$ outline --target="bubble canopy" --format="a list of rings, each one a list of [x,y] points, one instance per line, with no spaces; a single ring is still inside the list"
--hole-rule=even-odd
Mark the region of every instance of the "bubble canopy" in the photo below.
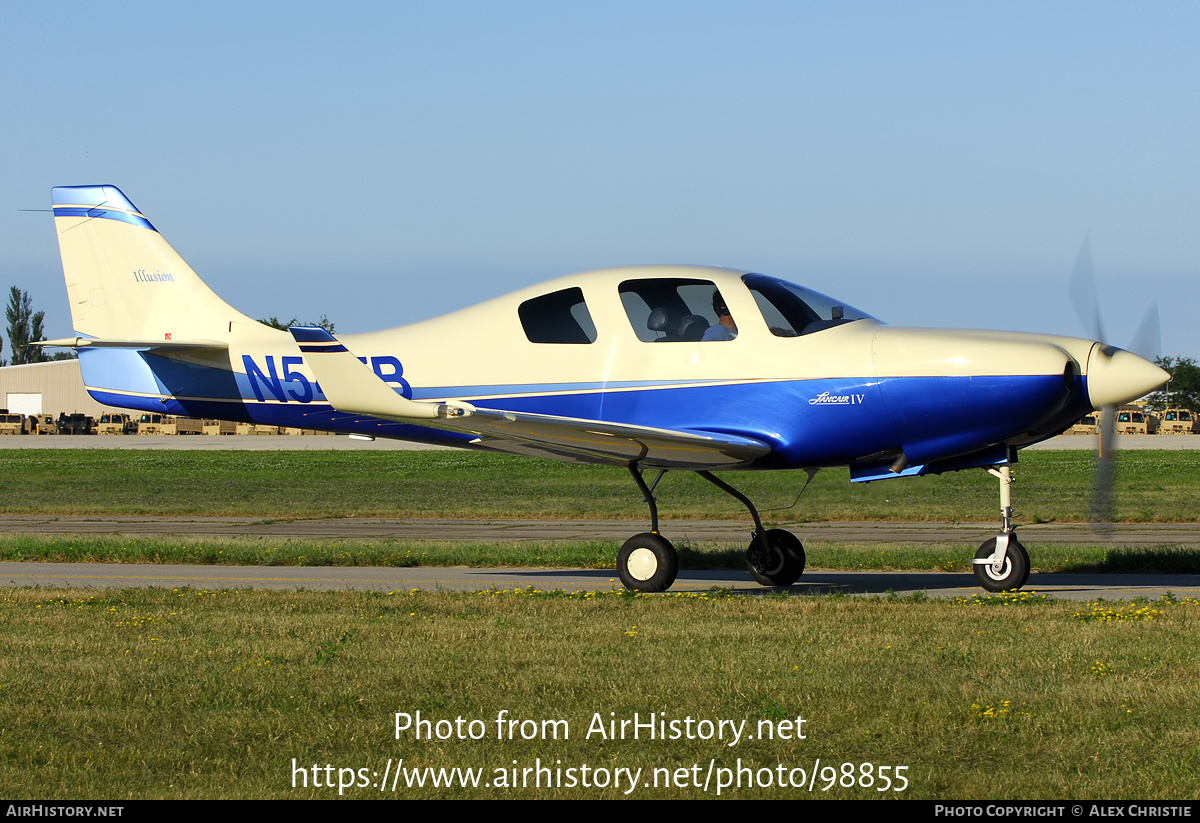
[[[810,289],[776,278],[749,272],[741,278],[751,292],[772,334],[779,337],[796,337],[862,319],[875,319],[869,315],[845,303]]]

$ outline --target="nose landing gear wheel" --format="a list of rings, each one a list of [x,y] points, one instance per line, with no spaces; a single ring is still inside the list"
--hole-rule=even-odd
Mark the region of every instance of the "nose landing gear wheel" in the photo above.
[[[1013,537],[1008,544],[1003,567],[998,574],[990,564],[974,564],[973,570],[979,584],[986,590],[992,592],[1014,591],[1020,589],[1027,581],[1030,569],[1030,562],[1028,553],[1020,542]],[[994,537],[982,544],[975,554],[977,560],[990,558],[995,554],[997,541]]]
[[[627,540],[620,550],[617,560],[618,575],[623,585],[629,589],[644,592],[661,592],[667,590],[675,580],[678,572],[678,556],[671,543],[659,535],[651,533],[641,533]]]
[[[801,541],[789,532],[781,529],[767,530],[765,535],[767,546],[764,552],[761,539],[754,539],[747,551],[747,567],[752,577],[761,585],[785,587],[790,586],[798,580],[804,570],[806,559]]]

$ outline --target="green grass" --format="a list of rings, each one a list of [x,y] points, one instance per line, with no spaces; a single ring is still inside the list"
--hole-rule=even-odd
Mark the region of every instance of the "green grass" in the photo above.
[[[7,796],[52,799],[337,797],[338,768],[383,773],[389,757],[411,768],[477,768],[494,780],[497,770],[535,766],[643,769],[641,782],[724,768],[812,768],[820,758],[815,789],[727,788],[722,797],[1197,799],[1200,789],[1194,718],[1200,713],[1195,662],[1200,656],[1200,605],[1193,601],[1079,605],[1027,594],[944,602],[914,598],[737,598],[721,592],[668,596],[424,592],[413,594],[133,590],[109,592],[7,590],[0,605],[0,625],[7,651],[0,659],[0,781]],[[632,719],[633,714],[742,722],[750,733],[802,716],[805,739],[720,741],[587,738],[592,719]],[[624,788],[403,788],[347,788],[346,797],[621,797]],[[482,739],[417,740],[406,730],[396,739],[395,714],[419,712],[424,720],[482,720]],[[906,768],[909,788],[901,793],[837,785],[844,762],[860,776],[863,764]],[[566,720],[569,739],[497,740],[494,721],[503,711],[513,720]],[[716,789],[658,786],[637,786],[634,797],[716,797]],[[313,766],[330,766],[335,788],[312,787]],[[307,787],[293,773],[293,760],[306,775]]]
[[[599,541],[466,542],[386,540],[323,540],[251,538],[207,538],[163,536],[0,535],[0,561],[98,562],[251,565],[255,566],[506,567],[615,569],[617,546],[614,542]],[[976,546],[954,543],[845,543],[809,541],[805,546],[808,570],[890,570],[967,572]],[[1035,572],[1093,571],[1200,574],[1200,548],[1167,546],[1088,546],[1029,543]],[[746,563],[744,544],[715,543],[677,545],[682,569],[742,569]]]
[[[52,799],[337,797],[337,778],[375,782],[401,758],[408,769],[482,768],[485,782],[514,767],[642,769],[635,797],[717,797],[690,784],[714,769],[815,769],[814,790],[772,787],[725,789],[724,797],[1082,798],[1197,799],[1200,764],[1195,745],[1200,604],[1187,599],[1080,606],[1029,593],[946,602],[923,598],[733,597],[727,592],[654,596],[520,592],[408,593],[8,589],[0,603],[0,785],[8,796]],[[644,518],[645,512],[624,471],[468,453],[19,452],[0,452],[6,513],[287,517]],[[420,542],[7,535],[0,540],[3,559],[278,564],[612,566],[615,547],[605,542],[460,544]],[[996,482],[979,471],[851,487],[844,472],[822,472],[796,509],[764,514],[769,520],[990,520],[996,507]],[[1129,520],[1193,521],[1197,471],[1192,452],[1123,454],[1117,512]],[[1018,467],[1017,506],[1025,521],[1084,518],[1091,458],[1074,453],[1030,453]],[[751,732],[803,716],[804,740],[607,740],[585,734],[594,719],[632,719],[633,714],[744,722]],[[951,544],[814,544],[807,545],[810,569],[963,569],[974,547]],[[1197,571],[1195,549],[1033,545],[1036,570]],[[671,473],[658,491],[667,518],[745,518],[738,504],[688,473]],[[404,788],[349,787],[346,797],[620,797],[625,788]],[[396,738],[395,715],[417,713],[432,721],[480,720],[482,740]],[[725,474],[766,508],[791,503],[803,482],[802,474]],[[566,720],[569,739],[496,740],[494,721],[502,711],[512,720]],[[910,786],[902,793],[840,785],[844,763],[853,771],[903,766]],[[684,568],[742,567],[743,546],[683,546]],[[336,785],[315,788],[312,767]]]
[[[647,511],[625,469],[601,466],[573,466],[530,458],[456,451],[414,452],[225,452],[90,450],[6,450],[0,453],[0,476],[7,479],[0,505],[1,513],[329,517],[356,516],[492,518],[641,519]],[[767,519],[783,522],[867,520],[985,521],[998,519],[998,483],[978,469],[935,477],[894,479],[868,484],[849,484],[846,469],[822,470],[796,506],[790,509],[805,480],[802,472],[726,472],[723,476],[754,499]],[[1195,503],[1200,482],[1200,451],[1129,451],[1119,455],[1117,518],[1126,521],[1196,522],[1200,512]],[[1024,452],[1015,471],[1014,505],[1021,522],[1086,521],[1093,459],[1087,452]],[[671,472],[657,488],[660,510],[667,519],[747,519],[742,505],[689,472]]]

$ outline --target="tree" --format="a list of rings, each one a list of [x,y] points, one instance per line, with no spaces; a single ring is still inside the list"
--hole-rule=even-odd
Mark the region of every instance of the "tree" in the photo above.
[[[1191,357],[1160,357],[1154,362],[1171,374],[1171,379],[1165,387],[1151,394],[1148,399],[1148,406],[1156,411],[1168,408],[1185,408],[1200,412],[1200,365]]]
[[[33,312],[30,295],[13,285],[10,289],[10,301],[5,313],[8,321],[7,334],[12,352],[12,365],[43,362],[48,359],[41,347],[29,346],[30,343],[44,340],[43,327],[44,311]]]
[[[282,321],[274,316],[257,321],[273,328],[286,331],[288,329],[295,326],[303,326],[318,327],[324,329],[332,335],[335,331],[335,326],[333,322],[328,319],[326,315],[322,314],[318,322],[312,322],[300,323],[296,317],[288,321]]]

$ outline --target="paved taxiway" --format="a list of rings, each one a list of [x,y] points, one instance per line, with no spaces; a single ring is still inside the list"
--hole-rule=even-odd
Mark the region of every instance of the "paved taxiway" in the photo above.
[[[404,591],[415,589],[474,590],[527,588],[578,591],[621,589],[612,570],[458,568],[270,567],[68,563],[0,563],[0,585],[95,588],[154,587],[209,589],[230,588]],[[932,597],[967,597],[983,593],[971,574],[926,572],[816,572],[807,572],[790,591],[796,594],[826,594],[838,592],[861,595],[904,594],[921,591]],[[1200,575],[1032,574],[1024,590],[1075,600],[1125,600],[1141,597],[1157,598],[1168,591],[1180,596],[1200,597]],[[744,571],[683,571],[670,591],[694,591],[719,587],[750,594],[771,591],[753,583]]]
[[[414,588],[463,590],[525,588],[579,590],[604,590],[621,587],[612,570],[457,568],[291,567],[61,563],[0,563],[0,585],[43,585],[105,588],[147,586],[180,587],[406,591]],[[174,535],[191,540],[213,537],[446,540],[463,542],[610,540],[615,548],[630,535],[646,527],[641,521],[493,521],[380,519],[370,518],[269,520],[244,518],[43,516],[0,515],[0,532],[40,534]],[[1077,600],[1156,598],[1167,592],[1200,598],[1200,575],[1109,574],[1033,574],[1025,589]],[[837,591],[864,595],[923,591],[934,597],[970,596],[981,592],[971,574],[928,572],[839,572],[809,571],[791,591],[798,594],[823,594]],[[964,544],[964,552],[994,533],[995,524],[881,523],[814,523],[793,527],[802,540],[813,542],[948,542]],[[1035,547],[1037,543],[1200,546],[1200,524],[1124,524],[1103,535],[1080,525],[1038,524],[1021,528],[1022,541]],[[664,532],[677,540],[742,543],[748,538],[749,523],[736,521],[664,521]],[[766,592],[741,571],[683,571],[671,591],[703,590],[714,586],[749,592]]]

